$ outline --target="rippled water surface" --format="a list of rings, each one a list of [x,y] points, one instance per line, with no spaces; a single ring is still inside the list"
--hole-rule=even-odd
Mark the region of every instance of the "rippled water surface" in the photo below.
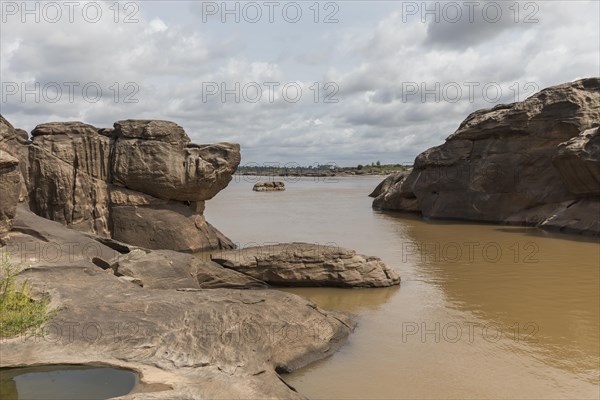
[[[402,276],[402,285],[397,288],[361,290],[325,289],[291,289],[287,291],[311,298],[322,307],[353,313],[359,325],[347,344],[334,356],[285,377],[286,381],[309,398],[348,399],[381,398],[599,398],[600,348],[599,324],[600,248],[597,240],[546,233],[530,228],[424,221],[409,215],[373,211],[368,193],[381,181],[381,177],[287,179],[285,192],[265,193],[252,192],[255,177],[237,177],[228,188],[207,204],[206,218],[240,246],[296,241],[337,245],[355,249],[360,253],[379,256]]]

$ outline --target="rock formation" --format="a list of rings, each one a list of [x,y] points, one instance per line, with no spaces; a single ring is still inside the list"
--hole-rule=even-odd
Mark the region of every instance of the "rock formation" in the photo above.
[[[24,181],[22,175],[22,167],[25,167],[19,160],[19,145],[26,140],[20,136],[13,126],[0,115],[0,198],[0,235],[7,232],[11,229],[13,220],[16,214],[17,204],[23,192],[23,187]]]
[[[49,295],[55,312],[44,328],[13,339],[2,339],[1,367],[48,364],[100,364],[131,369],[140,372],[142,383],[161,391],[133,393],[121,398],[135,399],[268,398],[302,399],[302,397],[280,379],[278,373],[295,370],[334,353],[356,326],[346,314],[321,310],[313,303],[295,295],[273,290],[192,289],[183,280],[169,279],[171,270],[189,267],[176,257],[189,259],[190,255],[170,252],[159,253],[149,271],[156,272],[166,259],[172,259],[173,265],[166,264],[165,281],[142,278],[145,287],[113,274],[112,269],[103,266],[118,264],[117,271],[144,271],[142,263],[153,261],[142,252],[112,243],[110,248],[94,238],[35,215],[24,207],[19,208],[8,246],[15,265],[22,263],[27,267],[19,277],[29,281],[35,289],[34,296]],[[195,271],[189,282],[197,280],[200,275]]]
[[[255,184],[253,188],[253,190],[258,192],[275,191],[281,191],[285,190],[285,187],[284,182],[276,181],[272,182],[260,182]]]
[[[233,270],[225,268],[214,262],[187,254],[166,250],[155,250],[133,249],[127,254],[122,255],[111,267],[115,275],[126,278],[142,287],[156,289],[207,289],[222,288],[249,289],[265,288],[269,286],[264,282]]]
[[[220,251],[212,255],[212,260],[220,265],[276,286],[304,286],[373,287],[385,287],[399,284],[400,278],[396,272],[384,264],[379,258],[358,255],[355,251],[334,246],[324,246],[305,243],[289,243],[270,246],[252,247],[239,250]]]
[[[152,249],[167,249],[190,252],[233,247],[232,242],[203,219],[204,202],[212,198],[228,184],[240,161],[239,146],[235,144],[196,145],[191,143],[183,128],[172,122],[147,120],[129,120],[116,122],[113,129],[101,129],[79,122],[39,124],[32,132],[32,142],[11,146],[22,165],[27,202],[31,210],[41,216],[64,224],[74,229]],[[2,180],[15,180],[15,174],[9,176],[7,171],[15,169],[15,162],[2,155]],[[2,136],[21,137],[7,121],[2,118]],[[14,189],[10,191],[11,198],[3,196],[2,202],[7,201],[13,203]],[[0,215],[0,221],[9,219]]]
[[[600,233],[600,174],[599,170],[600,160],[598,129],[600,122],[600,78],[590,78],[545,89],[522,102],[481,110],[471,114],[447,140],[443,145],[429,149],[417,156],[412,172],[406,177],[401,173],[387,179],[390,186],[374,200],[373,206],[380,209],[419,212],[430,218],[446,218],[533,225],[567,231],[594,234]]]
[[[352,250],[296,244],[229,252],[232,243],[203,219],[204,203],[226,187],[240,160],[239,146],[227,143],[200,146],[192,144],[181,127],[166,121],[119,121],[110,129],[99,129],[81,122],[40,124],[32,133],[32,140],[0,116],[0,250],[7,250],[12,264],[25,268],[16,279],[32,284],[34,299],[48,295],[53,310],[48,321],[36,331],[16,338],[3,338],[0,368],[45,364],[100,364],[131,369],[139,372],[143,385],[123,399],[270,398],[302,399],[301,395],[282,381],[278,373],[292,371],[335,353],[356,325],[346,314],[319,309],[314,303],[292,294],[266,289],[270,285],[390,286],[399,283],[399,276],[378,258],[357,255]],[[200,250],[214,251],[194,255],[188,253]]]

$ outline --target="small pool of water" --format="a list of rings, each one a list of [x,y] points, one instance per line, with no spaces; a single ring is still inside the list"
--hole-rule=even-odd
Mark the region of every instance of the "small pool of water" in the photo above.
[[[16,368],[0,368],[0,399],[6,400],[96,400],[113,398],[130,393],[138,382],[138,376],[134,371],[104,367],[97,367],[86,365],[49,365],[43,366]]]

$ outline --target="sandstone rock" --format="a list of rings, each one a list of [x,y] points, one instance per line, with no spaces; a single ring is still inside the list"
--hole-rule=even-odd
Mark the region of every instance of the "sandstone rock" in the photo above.
[[[4,150],[13,154],[17,145],[18,141],[17,140],[18,136],[14,127],[0,114],[0,149]]]
[[[10,231],[16,212],[19,199],[21,180],[19,168],[19,160],[0,148],[0,188],[1,192],[0,199],[0,235]]]
[[[383,193],[386,193],[393,184],[397,183],[398,180],[401,173],[402,172],[398,172],[390,175],[386,177],[383,181],[379,183],[376,187],[369,195],[369,197],[376,198]]]
[[[240,160],[239,146],[231,144],[203,145],[192,145],[182,128],[173,122],[128,120],[115,123],[114,129],[99,129],[81,122],[50,123],[38,125],[32,132],[32,143],[20,137],[12,126],[3,117],[0,121],[0,145],[11,150],[14,156],[20,159],[22,182],[20,201],[26,201],[35,213],[78,230],[112,238],[138,246],[154,249],[163,248],[188,252],[222,248],[234,248],[233,243],[203,219],[204,202],[226,187]]]
[[[275,191],[284,191],[285,187],[284,182],[275,181],[273,182],[260,182],[255,184],[253,188],[253,190],[258,192]]]
[[[582,196],[597,195],[598,184],[596,138],[598,130],[579,133],[598,126],[600,115],[600,78],[590,78],[545,89],[522,102],[481,110],[471,114],[447,140],[445,144],[426,150],[416,158],[413,171],[398,185],[392,186],[374,202],[374,207],[391,210],[419,211],[427,218],[450,218],[496,222],[528,223],[533,219],[543,221],[552,215],[534,217],[526,210],[550,210],[541,206],[576,200]]]
[[[21,129],[15,129],[17,140],[20,144],[28,144],[29,142],[29,135],[25,130]]]
[[[23,181],[20,170],[20,163],[18,157],[18,135],[13,126],[0,115],[0,235],[8,232],[11,228],[13,220],[16,214],[16,210],[22,189],[21,186]]]
[[[122,255],[117,262],[112,265],[115,275],[129,277],[145,288],[154,289],[204,289],[225,288],[248,289],[267,288],[266,283],[229,269],[224,268],[214,262],[200,259],[190,255],[167,250],[161,250],[155,251],[139,249],[135,249],[128,254]]]
[[[103,244],[94,237],[66,228],[60,223],[43,218],[33,213],[23,205],[19,205],[12,230],[6,240],[6,249],[14,265],[26,266],[39,264],[60,266],[72,263],[85,262],[95,265],[94,262],[104,265],[110,265],[119,259],[121,252]]]
[[[418,212],[419,208],[418,201],[411,190],[406,190],[405,186],[403,190],[403,183],[410,174],[410,170],[396,173],[391,175],[383,181],[374,191],[370,196],[375,198],[373,202],[373,207],[377,209],[397,210],[413,212]]]
[[[325,286],[348,287],[385,287],[399,284],[400,278],[396,272],[387,266],[378,257],[369,257],[358,255],[355,251],[333,246],[323,246],[304,243],[291,243],[260,247],[251,247],[239,250],[221,251],[212,255],[212,260],[221,265],[275,286]]]
[[[110,236],[108,208],[108,186],[110,167],[111,140],[97,134],[97,129],[90,125],[79,122],[68,122],[66,123],[51,123],[39,125],[32,131],[33,145],[29,147],[30,168],[29,175],[29,202],[31,209],[39,215],[83,231],[92,232],[104,236]]]
[[[566,142],[559,145],[557,154],[554,159],[554,165],[559,171],[563,180],[570,192],[577,195],[586,196],[600,195],[600,128],[596,127],[585,131]]]
[[[145,207],[137,205],[110,205],[110,212],[112,237],[119,241],[150,249],[166,249],[178,251],[191,252],[213,249],[230,249],[236,247],[231,241],[206,221],[203,215],[197,213],[185,204],[176,202],[168,202],[162,205],[158,204]]]
[[[354,323],[344,314],[322,310],[313,303],[294,295],[272,290],[243,291],[228,289],[188,289],[185,280],[173,279],[169,281],[177,290],[164,283],[162,288],[139,287],[137,278],[118,277],[98,266],[97,259],[112,260],[115,251],[86,236],[20,208],[17,220],[18,229],[12,232],[8,245],[18,261],[23,259],[17,248],[25,248],[28,255],[41,244],[81,250],[94,243],[96,251],[63,252],[59,257],[26,257],[26,270],[20,274],[20,279],[27,279],[34,288],[34,297],[46,293],[55,312],[43,329],[21,337],[3,340],[0,368],[45,364],[101,364],[135,370],[141,374],[142,383],[154,387],[161,387],[162,391],[135,393],[122,397],[128,399],[257,398],[278,398],[301,399],[300,395],[280,380],[277,372],[292,371],[330,355],[340,347],[354,327]],[[130,256],[129,269],[144,270],[144,254]],[[158,276],[153,280],[145,276],[147,286],[159,283]],[[126,257],[117,253],[115,261],[120,262]],[[164,252],[161,257],[166,261],[172,254]],[[165,266],[156,264],[147,270],[157,272],[154,267]],[[35,254],[45,254],[43,249]]]
[[[124,120],[115,123],[113,132],[115,136],[128,139],[133,139],[156,140],[176,146],[183,147],[190,142],[189,138],[182,127],[170,121],[150,120]]]
[[[130,121],[115,122],[116,141],[114,145],[112,169],[113,183],[163,199],[185,201],[203,201],[211,198],[228,185],[240,161],[239,148],[237,144],[223,143],[212,145],[197,145],[189,144],[189,139],[181,127],[175,124],[162,121]]]
[[[600,234],[600,199],[596,198],[586,198],[564,204],[560,209],[549,216],[546,220],[541,223],[541,227],[547,229],[570,233],[577,233],[591,235],[596,235]]]

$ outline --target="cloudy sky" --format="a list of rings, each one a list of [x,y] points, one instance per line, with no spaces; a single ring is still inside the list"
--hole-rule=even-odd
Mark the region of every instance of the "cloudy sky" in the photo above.
[[[108,1],[24,2],[2,0],[0,34],[1,113],[14,125],[29,131],[42,122],[80,120],[103,128],[118,120],[131,118],[172,120],[183,126],[196,143],[227,141],[241,143],[243,163],[282,163],[355,165],[379,160],[383,163],[411,162],[418,153],[443,141],[471,111],[501,103],[522,100],[540,88],[600,74],[600,1],[443,1],[439,2],[365,1],[226,1]]]

